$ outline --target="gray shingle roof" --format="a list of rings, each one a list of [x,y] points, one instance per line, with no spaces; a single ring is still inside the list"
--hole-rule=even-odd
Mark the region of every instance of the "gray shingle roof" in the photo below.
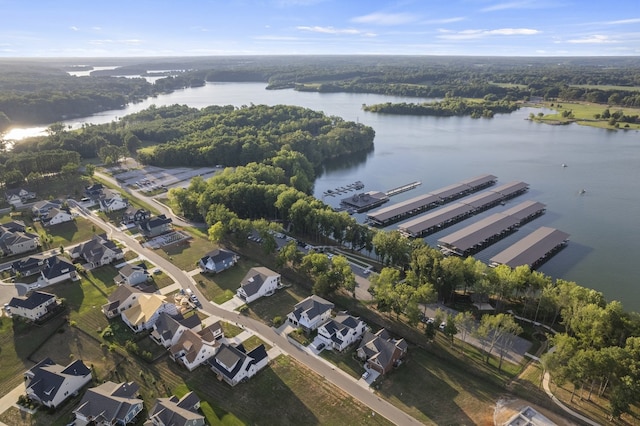
[[[54,294],[39,291],[35,291],[27,297],[13,297],[9,303],[9,306],[14,307],[19,307],[31,310],[43,304],[52,299],[56,299]]]

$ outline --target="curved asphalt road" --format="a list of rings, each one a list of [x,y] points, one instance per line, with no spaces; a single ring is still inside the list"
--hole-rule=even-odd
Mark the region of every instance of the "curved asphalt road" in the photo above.
[[[294,346],[284,337],[278,334],[270,327],[260,322],[237,313],[225,310],[210,302],[203,304],[202,310],[211,315],[217,316],[229,322],[239,324],[252,331],[264,341],[278,347],[284,353],[295,359],[393,423],[399,425],[421,424],[418,420],[410,416],[401,410],[362,386],[353,378],[348,376],[338,369],[317,358],[313,355]],[[139,242],[127,234],[97,218],[84,209],[74,203],[79,211],[86,217],[101,227],[107,226],[110,237],[121,241],[129,248],[142,255],[159,267],[184,288],[189,288],[197,295],[200,300],[206,300],[187,273],[154,252],[141,246]]]

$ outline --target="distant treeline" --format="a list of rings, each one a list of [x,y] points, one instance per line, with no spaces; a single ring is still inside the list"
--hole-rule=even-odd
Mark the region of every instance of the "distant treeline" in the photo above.
[[[491,118],[496,113],[509,113],[518,109],[518,104],[506,100],[496,101],[486,100],[475,102],[470,102],[460,98],[447,98],[442,101],[429,103],[387,103],[362,106],[365,111],[392,114],[422,115],[447,117],[450,116],[470,116],[473,118]]]

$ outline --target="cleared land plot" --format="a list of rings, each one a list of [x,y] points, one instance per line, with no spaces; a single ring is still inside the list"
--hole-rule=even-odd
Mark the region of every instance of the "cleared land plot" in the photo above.
[[[329,361],[358,380],[364,372],[363,362],[354,358],[358,342],[356,345],[341,352],[329,350],[323,350],[320,354],[321,357]]]
[[[253,267],[259,266],[259,264],[250,260],[240,259],[237,264],[230,268],[217,274],[198,274],[193,277],[196,282],[200,291],[205,295],[207,299],[217,304],[223,303],[230,299],[235,295],[236,291],[240,286],[242,280],[248,271]]]
[[[214,249],[215,247],[211,242],[204,238],[194,236],[192,239],[165,246],[155,251],[156,252],[180,268],[187,271],[197,268],[197,262],[207,253]]]
[[[307,290],[303,289],[296,285],[291,286],[277,291],[270,297],[263,297],[255,301],[248,305],[248,310],[244,313],[249,316],[270,325],[273,323],[274,317],[279,316],[285,321],[287,314],[293,310],[293,306],[311,294]]]

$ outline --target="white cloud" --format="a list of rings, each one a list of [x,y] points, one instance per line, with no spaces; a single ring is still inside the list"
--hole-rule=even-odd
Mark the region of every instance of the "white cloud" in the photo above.
[[[526,35],[535,35],[540,33],[539,30],[523,28],[501,28],[503,29],[487,30],[480,30],[472,29],[456,32],[448,30],[439,30],[442,34],[436,37],[440,39],[449,40],[463,40],[476,39],[494,36],[503,36]]]
[[[269,41],[292,41],[301,40],[297,37],[287,36],[278,36],[265,35],[261,36],[257,36],[252,38],[256,40]]]
[[[450,18],[434,19],[424,21],[421,23],[426,24],[445,24],[458,22],[466,20],[468,18],[462,17],[454,17]]]
[[[568,43],[575,44],[605,44],[618,43],[618,41],[612,39],[608,36],[604,35],[593,35],[578,39],[573,39],[567,40]]]
[[[137,45],[142,44],[142,40],[136,39],[121,39],[117,40],[111,39],[96,39],[94,40],[90,40],[89,43],[95,45],[112,45],[116,44],[131,45]]]
[[[562,2],[556,1],[534,0],[520,0],[518,1],[514,1],[498,3],[484,8],[480,9],[481,12],[492,12],[505,10],[524,9],[537,9],[554,8],[566,6]]]
[[[406,13],[397,13],[393,14],[385,13],[374,13],[365,15],[352,18],[350,22],[359,23],[379,25],[398,25],[416,21],[418,18],[418,16],[412,14]]]
[[[102,29],[102,28],[98,26],[95,26],[91,28],[92,30],[97,31],[101,31]]]
[[[301,31],[320,33],[325,34],[333,34],[340,35],[338,34],[357,35],[362,35],[371,37],[376,35],[374,33],[366,32],[351,28],[344,29],[340,29],[329,26],[330,27],[312,26],[299,26],[295,28]]]
[[[604,22],[604,24],[609,25],[620,25],[629,24],[640,23],[640,18],[631,18],[629,19],[617,20]]]
[[[74,26],[72,26],[68,28],[71,30],[74,31],[79,31],[78,27]]]

